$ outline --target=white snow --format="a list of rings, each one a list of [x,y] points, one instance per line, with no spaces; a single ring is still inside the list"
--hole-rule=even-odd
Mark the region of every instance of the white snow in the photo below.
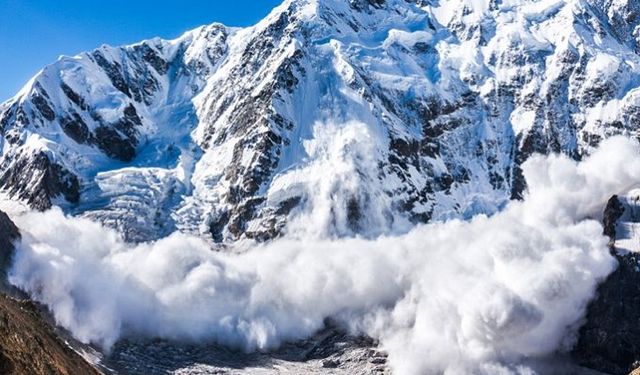
[[[384,7],[355,12],[344,0],[287,0],[256,26],[237,30],[217,24],[197,28],[174,40],[151,39],[132,46],[99,48],[109,62],[122,68],[135,87],[154,87],[150,96],[137,101],[120,91],[90,54],[62,58],[36,75],[13,99],[0,106],[3,114],[20,104],[29,122],[16,119],[0,141],[3,162],[17,155],[44,151],[82,181],[81,204],[62,206],[77,219],[64,218],[59,212],[18,217],[28,234],[14,280],[54,308],[59,321],[84,339],[112,343],[123,327],[169,336],[204,337],[258,349],[309,334],[329,315],[349,314],[345,320],[381,340],[394,355],[393,364],[404,373],[456,371],[479,365],[487,374],[502,370],[502,363],[555,351],[568,324],[577,322],[597,280],[611,271],[598,224],[584,218],[600,211],[603,199],[635,182],[619,177],[639,165],[613,156],[576,164],[560,157],[536,158],[528,164],[530,191],[527,202],[510,204],[516,150],[532,131],[567,154],[584,156],[594,151],[594,141],[620,134],[638,137],[636,109],[640,103],[640,56],[610,33],[585,2],[572,0],[438,1],[422,6],[402,0],[387,0]],[[223,231],[231,252],[254,251],[237,257],[210,253],[211,225],[234,206],[229,201],[232,184],[245,186],[263,156],[273,162],[252,198],[265,199],[246,223],[246,233],[284,222],[288,240],[261,248]],[[77,112],[90,129],[118,121],[130,104],[142,118],[136,158],[130,162],[113,161],[94,145],[79,144],[63,133],[59,118]],[[57,119],[51,122],[40,115],[32,97],[40,86],[46,90]],[[637,224],[629,219],[621,225],[620,246],[637,252]],[[180,232],[155,244],[127,245],[114,233],[81,218],[108,224],[135,240],[157,240],[175,231]],[[168,62],[167,74],[160,74],[135,51],[146,46]],[[410,150],[400,163],[389,162],[395,156],[391,141],[405,141]],[[13,197],[2,196],[0,207],[19,214],[25,207]],[[59,88],[63,82],[87,102],[83,111]],[[430,216],[434,224],[416,229],[408,214]],[[266,152],[256,144],[272,133],[282,141]],[[287,215],[273,214],[291,198],[302,202]],[[49,218],[58,233],[28,225]],[[268,299],[275,295],[288,311],[282,314]],[[294,80],[295,84],[273,88],[277,79]],[[619,140],[612,143],[627,151],[633,147]],[[563,275],[577,278],[579,285],[571,285]],[[104,293],[112,297],[101,311]],[[431,141],[438,151],[424,151]],[[75,306],[89,315],[73,314]],[[553,297],[560,287],[567,295]]]
[[[517,374],[528,370],[523,361],[547,355],[570,344],[572,328],[581,318],[599,280],[615,268],[599,223],[589,217],[597,216],[612,192],[623,192],[640,182],[640,145],[635,141],[618,137],[604,142],[599,150],[579,164],[563,156],[535,156],[523,166],[530,189],[523,202],[511,202],[502,212],[490,217],[480,215],[467,222],[456,220],[416,227],[406,235],[383,237],[374,240],[317,238],[318,230],[331,231],[322,206],[346,197],[325,189],[318,190],[304,228],[298,228],[299,240],[287,238],[234,255],[213,252],[206,242],[179,233],[154,243],[134,245],[124,243],[116,232],[84,219],[65,217],[60,210],[14,216],[24,236],[9,280],[52,309],[58,323],[70,329],[79,340],[110,346],[120,335],[133,332],[154,337],[210,340],[251,350],[273,348],[284,341],[304,338],[321,328],[327,316],[380,340],[396,374],[437,373]],[[364,129],[355,124],[344,128],[331,127],[322,131],[317,145],[309,145],[310,151],[331,150],[332,145],[322,143],[331,132],[348,139]],[[371,208],[385,206],[374,197]],[[347,166],[344,160],[334,160],[336,167]]]

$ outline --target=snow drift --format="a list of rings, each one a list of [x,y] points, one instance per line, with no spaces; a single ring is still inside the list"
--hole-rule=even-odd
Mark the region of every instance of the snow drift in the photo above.
[[[298,225],[293,235],[236,255],[214,252],[205,241],[177,233],[157,242],[134,245],[123,242],[117,233],[85,219],[66,217],[58,208],[45,213],[28,213],[15,218],[23,233],[10,280],[52,310],[58,323],[72,331],[81,341],[98,343],[107,348],[124,335],[145,335],[179,339],[210,340],[250,350],[273,348],[284,341],[305,338],[321,328],[328,317],[380,340],[397,374],[525,372],[518,364],[521,359],[542,356],[571,346],[572,336],[598,283],[615,268],[598,220],[607,197],[633,187],[640,179],[640,148],[635,141],[617,137],[605,141],[593,155],[578,163],[564,156],[533,156],[523,167],[529,190],[523,202],[512,202],[497,215],[420,226],[403,235],[382,236],[375,239],[334,239],[329,235],[318,235],[328,224],[322,215],[313,215],[316,205],[348,198],[348,194],[320,188],[301,214],[313,234],[305,238]],[[344,170],[347,159],[327,157],[333,161],[335,170]],[[371,207],[384,207],[375,194],[369,194]],[[367,153],[349,153],[363,159]]]

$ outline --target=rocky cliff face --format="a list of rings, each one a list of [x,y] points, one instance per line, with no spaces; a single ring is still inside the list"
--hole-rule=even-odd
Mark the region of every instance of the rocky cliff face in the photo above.
[[[0,211],[0,277],[3,283],[6,278],[11,263],[14,251],[14,243],[21,237],[18,229],[10,219],[4,212]]]
[[[640,259],[636,249],[629,246],[633,242],[637,243],[638,239],[633,230],[640,222],[638,211],[638,195],[632,194],[626,197],[612,196],[605,210],[603,220],[606,235],[611,238],[611,251],[619,263],[617,270],[612,274],[599,286],[596,299],[590,303],[584,326],[580,329],[578,342],[573,351],[574,357],[585,366],[610,374],[627,374],[633,370],[640,368],[640,330],[638,326],[640,315],[637,307],[640,302]]]
[[[71,213],[94,218],[121,230],[131,241],[154,239],[176,230],[198,234],[219,242],[272,239],[322,198],[328,213],[322,217],[329,236],[372,235],[405,230],[412,223],[493,212],[525,189],[518,167],[532,152],[563,152],[579,159],[603,139],[614,134],[636,135],[640,119],[638,5],[631,0],[483,1],[458,0],[443,2],[416,0],[347,1],[287,0],[256,26],[239,30],[215,24],[191,31],[173,41],[155,39],[124,47],[104,47],[75,57],[64,57],[41,71],[15,97],[0,106],[0,186],[6,194],[41,210],[58,204]],[[318,178],[326,168],[334,168],[330,177]]]

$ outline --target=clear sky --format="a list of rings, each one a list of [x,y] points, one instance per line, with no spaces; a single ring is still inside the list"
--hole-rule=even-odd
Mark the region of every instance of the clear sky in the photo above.
[[[103,44],[117,45],[128,44],[153,37],[174,38],[186,31],[201,25],[220,22],[230,26],[246,26],[254,24],[268,14],[271,9],[280,4],[282,0],[113,0],[106,1],[91,0],[0,0],[0,103],[10,98],[36,73],[44,66],[55,61],[61,55],[72,55],[98,47]]]

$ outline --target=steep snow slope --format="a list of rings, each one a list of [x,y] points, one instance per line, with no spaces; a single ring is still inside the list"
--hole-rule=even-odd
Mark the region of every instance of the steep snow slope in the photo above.
[[[2,158],[0,184],[7,193],[41,209],[60,204],[69,212],[93,218],[120,229],[131,240],[149,240],[176,230],[199,234],[218,242],[273,238],[286,230],[324,237],[362,235],[370,238],[385,233],[407,231],[413,223],[494,212],[525,189],[519,166],[532,152],[562,152],[580,159],[603,139],[617,133],[635,136],[640,123],[640,14],[636,1],[569,0],[443,1],[404,0],[287,0],[256,26],[240,30],[213,25],[194,30],[173,41],[153,40],[122,48],[105,47],[73,58],[64,58],[43,70],[14,98],[0,107]],[[325,225],[310,229],[303,225],[309,212]]]
[[[84,213],[120,228],[132,239],[156,237],[171,227],[167,219],[173,196],[188,193],[194,162],[201,152],[189,134],[197,125],[196,111],[191,100],[204,84],[204,76],[225,53],[225,38],[232,30],[216,24],[191,31],[175,41],[153,40],[122,48],[102,47],[94,51],[72,58],[64,57],[42,71],[14,98],[3,105],[2,117],[3,141],[3,174],[0,182],[11,195],[26,201],[35,208],[46,209],[57,203],[75,213]]]

